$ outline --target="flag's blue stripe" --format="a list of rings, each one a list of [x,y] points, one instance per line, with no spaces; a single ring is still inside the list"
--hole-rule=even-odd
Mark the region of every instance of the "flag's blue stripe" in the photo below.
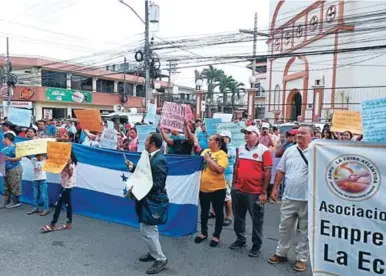
[[[121,171],[127,171],[127,168],[125,164],[123,154],[125,154],[126,158],[137,164],[141,153],[131,152],[124,152],[120,151],[96,148],[77,144],[73,144],[73,149],[78,160],[80,163]],[[201,157],[182,156],[170,155],[166,155],[169,169],[168,175],[189,175],[202,170],[203,158]],[[16,137],[16,142],[27,141],[24,138]],[[1,142],[1,148],[4,146]]]
[[[113,222],[125,224],[134,227],[138,227],[138,224],[133,201],[123,198],[80,188],[75,188],[72,195],[73,212],[75,213]],[[168,222],[164,225],[159,226],[160,233],[167,236],[179,237],[189,235],[196,232],[198,213],[198,206],[190,204],[169,204],[169,217]],[[22,185],[22,192],[21,201],[30,204],[34,202],[33,197],[32,182],[23,180]],[[54,205],[58,197],[60,190],[60,185],[54,184],[49,184],[48,190],[50,205]],[[66,214],[63,211],[59,220],[65,221]],[[1,179],[0,192],[3,193],[2,177]],[[77,223],[75,218],[73,224]]]

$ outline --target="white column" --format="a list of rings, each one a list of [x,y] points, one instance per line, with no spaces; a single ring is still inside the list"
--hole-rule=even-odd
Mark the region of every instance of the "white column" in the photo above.
[[[114,81],[114,88],[113,92],[116,93],[118,93],[118,81]]]
[[[96,92],[97,82],[97,78],[95,77],[93,77],[92,82],[92,92]]]
[[[134,82],[133,87],[133,96],[136,96],[137,83],[136,85]]]
[[[71,78],[72,74],[71,73],[67,73],[66,78],[66,83],[67,89],[71,89]]]

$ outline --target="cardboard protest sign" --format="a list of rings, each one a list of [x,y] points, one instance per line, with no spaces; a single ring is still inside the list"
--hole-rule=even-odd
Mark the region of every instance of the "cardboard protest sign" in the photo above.
[[[363,135],[364,141],[379,142],[386,142],[386,98],[378,99],[361,102],[361,111],[363,131]]]
[[[76,116],[80,123],[82,128],[91,131],[95,131],[99,132],[103,131],[103,127],[101,118],[100,113],[98,110],[74,110]]]
[[[61,173],[67,164],[70,159],[71,154],[72,144],[71,143],[57,142],[48,142],[47,145],[47,159],[43,166],[43,170],[47,172],[56,173]]]
[[[145,148],[145,142],[148,135],[152,132],[156,132],[156,126],[154,125],[140,125],[136,126],[138,137],[138,147],[137,151],[140,152],[142,152]]]
[[[156,104],[148,103],[147,114],[146,112],[145,120],[144,118],[145,123],[155,123],[155,119],[156,111],[157,107]]]
[[[55,141],[55,139],[51,138],[46,138],[42,139],[39,139],[31,140],[23,142],[20,142],[16,144],[16,156],[17,158],[31,155],[42,154],[47,153],[47,143],[50,141]]]
[[[183,105],[171,102],[164,102],[162,112],[160,124],[161,127],[164,128],[181,132],[183,131],[185,122],[186,109],[185,105]]]
[[[333,114],[332,122],[331,131],[336,132],[340,132],[349,131],[353,133],[354,134],[362,134],[362,122],[361,113],[358,111],[336,110],[335,110]]]
[[[138,201],[139,200],[143,199],[150,191],[153,185],[152,170],[151,172],[149,154],[145,149],[142,153],[134,172],[128,180],[126,184],[128,191],[132,188],[132,192]]]
[[[185,104],[183,105],[185,108],[185,119],[188,121],[190,121],[194,119],[193,113],[191,109],[190,105]]]
[[[101,148],[112,149],[117,149],[118,143],[118,139],[117,132],[115,129],[105,128],[100,138],[100,143],[99,143]]]
[[[240,147],[240,146],[245,144],[245,140],[244,136],[245,136],[241,131],[245,126],[244,122],[235,123],[231,122],[227,122],[229,123],[218,123],[216,127],[217,131],[219,134],[223,131],[230,131],[232,135],[231,144],[230,142],[229,146],[236,147]]]
[[[32,111],[27,109],[24,109],[9,107],[8,112],[8,121],[12,122],[14,124],[19,126],[30,127],[32,115]]]
[[[222,122],[226,123],[224,122],[231,122],[233,117],[233,114],[219,113],[214,113],[213,116],[213,118],[219,118],[223,121]]]
[[[222,122],[220,118],[205,118],[204,121],[208,135],[209,136],[211,136],[217,133],[217,124],[221,123]]]

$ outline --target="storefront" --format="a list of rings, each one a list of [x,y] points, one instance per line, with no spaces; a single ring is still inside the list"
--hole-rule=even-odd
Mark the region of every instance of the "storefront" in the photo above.
[[[12,99],[14,107],[33,109],[33,114],[36,120],[53,118],[58,119],[62,119],[70,117],[75,118],[74,110],[81,109],[96,109],[100,111],[102,115],[106,115],[110,113],[114,112],[114,106],[121,104],[121,99],[118,93],[106,93],[67,89],[61,88],[16,86]],[[142,109],[144,106],[144,102],[143,98],[130,96],[124,105],[126,109],[135,108]],[[2,101],[7,101],[4,97],[0,102],[0,107]]]
[[[94,93],[89,91],[79,91],[67,89],[57,88],[46,88],[46,100],[50,102],[41,102],[36,104],[36,118],[53,119],[51,118],[60,119],[64,119],[69,117],[74,118],[76,117],[74,112],[75,110],[90,109],[102,109],[114,111],[112,106],[102,106],[93,104],[93,99]]]

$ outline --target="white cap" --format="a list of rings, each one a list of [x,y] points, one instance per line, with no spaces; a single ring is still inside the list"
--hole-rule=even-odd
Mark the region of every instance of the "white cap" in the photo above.
[[[260,133],[259,129],[255,126],[249,126],[243,129],[241,129],[242,134],[243,133],[248,132],[254,132],[258,135],[260,135]]]
[[[232,135],[230,131],[225,130],[221,132],[220,135],[220,136],[224,137],[228,137],[231,141],[232,138]]]
[[[262,124],[262,128],[266,128],[269,129],[270,127],[269,123],[265,122],[263,123]]]

